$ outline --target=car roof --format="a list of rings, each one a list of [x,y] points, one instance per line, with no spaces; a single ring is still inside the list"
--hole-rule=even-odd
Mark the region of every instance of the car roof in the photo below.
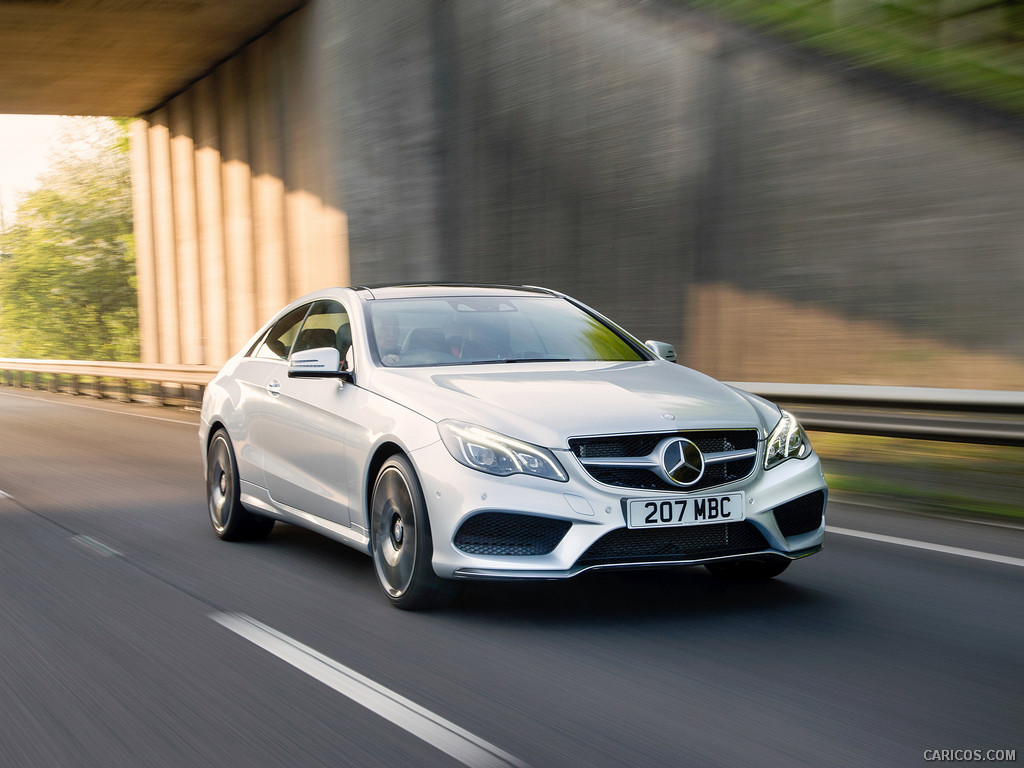
[[[475,296],[502,296],[506,297],[523,296],[547,296],[552,297],[561,296],[556,292],[535,286],[512,286],[485,284],[453,284],[398,284],[367,286],[359,286],[353,289],[360,293],[365,300],[412,298],[433,298]]]

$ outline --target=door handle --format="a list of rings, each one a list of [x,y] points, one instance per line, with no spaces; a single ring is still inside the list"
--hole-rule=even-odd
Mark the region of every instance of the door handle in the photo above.
[[[280,391],[281,385],[280,381],[275,379],[269,382],[267,386],[267,390],[269,394],[276,397],[280,395]]]

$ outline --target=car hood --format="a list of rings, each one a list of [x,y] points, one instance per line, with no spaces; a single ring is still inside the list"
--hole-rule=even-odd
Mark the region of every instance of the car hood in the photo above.
[[[439,367],[376,369],[370,388],[434,421],[457,419],[486,427],[503,434],[551,448],[565,448],[568,436],[715,428],[756,428],[763,434],[779,418],[776,407],[693,370],[663,360],[631,363],[516,363]]]

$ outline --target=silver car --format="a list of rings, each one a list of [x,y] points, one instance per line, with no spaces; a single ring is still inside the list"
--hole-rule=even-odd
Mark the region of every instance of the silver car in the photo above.
[[[601,315],[562,293],[531,287],[419,285],[326,289],[286,306],[225,364],[204,395],[200,430],[210,517],[216,534],[227,541],[266,537],[277,520],[308,527],[371,555],[379,584],[393,605],[410,610],[438,604],[464,579],[561,579],[594,569],[704,565],[715,574],[736,579],[771,578],[822,547],[827,489],[818,459],[795,417],[762,399],[676,364],[670,344],[640,341]]]

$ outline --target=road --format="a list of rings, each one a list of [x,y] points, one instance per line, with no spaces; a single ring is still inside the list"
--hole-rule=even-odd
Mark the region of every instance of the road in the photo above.
[[[826,549],[772,582],[753,586],[721,584],[701,569],[590,575],[562,583],[473,585],[457,606],[416,615],[394,610],[378,592],[368,557],[311,533],[280,523],[266,543],[228,544],[215,539],[206,517],[195,413],[1,388],[0,410],[0,766],[390,766],[896,766],[924,764],[925,749],[1012,750],[1024,762],[1024,531],[830,503]],[[230,627],[256,628],[247,638]]]

